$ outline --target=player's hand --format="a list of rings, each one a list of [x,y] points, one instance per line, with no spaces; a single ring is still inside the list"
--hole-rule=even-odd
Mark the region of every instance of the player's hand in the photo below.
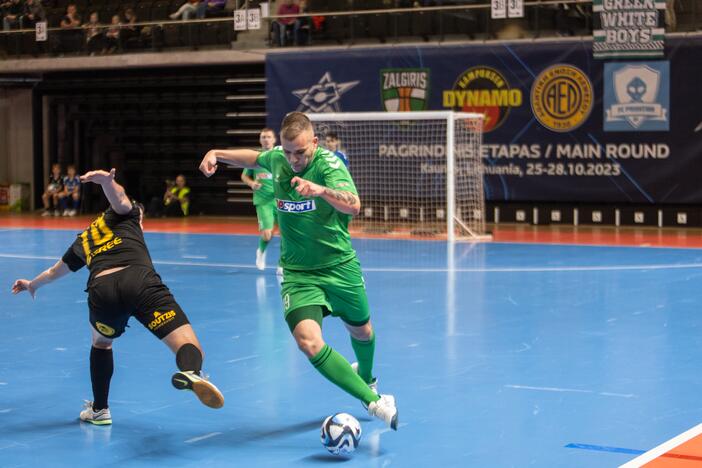
[[[262,184],[258,182],[255,182],[251,184],[250,187],[253,191],[255,191],[259,190],[262,186]]]
[[[101,185],[105,184],[110,183],[114,180],[116,170],[113,167],[109,172],[102,170],[89,171],[85,174],[80,176],[80,181],[83,183],[90,182],[95,183]]]
[[[199,166],[199,170],[207,177],[212,176],[216,172],[218,167],[217,162],[216,154],[214,150],[209,150],[203,158]]]
[[[36,291],[31,285],[31,281],[24,279],[19,279],[15,281],[12,287],[12,293],[17,294],[23,291],[28,291],[34,299]]]
[[[301,196],[308,197],[316,197],[321,196],[324,192],[324,187],[299,177],[296,176],[291,179],[291,185]]]

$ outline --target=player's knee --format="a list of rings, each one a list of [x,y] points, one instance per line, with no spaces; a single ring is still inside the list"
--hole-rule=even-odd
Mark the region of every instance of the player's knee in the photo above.
[[[324,345],[323,340],[317,338],[301,337],[296,337],[296,341],[299,349],[309,358],[311,358],[318,354]]]
[[[92,346],[98,349],[100,349],[107,350],[112,349],[112,340],[103,339],[94,337],[93,339]]]

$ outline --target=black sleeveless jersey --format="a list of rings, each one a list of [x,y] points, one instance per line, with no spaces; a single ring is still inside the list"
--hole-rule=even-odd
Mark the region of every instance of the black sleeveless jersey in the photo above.
[[[138,206],[133,206],[132,210],[124,215],[117,214],[111,207],[95,219],[86,230],[79,234],[74,242],[62,257],[63,262],[74,272],[87,265],[91,279],[100,272],[111,268],[134,265],[147,267],[153,270],[153,264],[145,242],[142,229],[139,222],[141,214]]]

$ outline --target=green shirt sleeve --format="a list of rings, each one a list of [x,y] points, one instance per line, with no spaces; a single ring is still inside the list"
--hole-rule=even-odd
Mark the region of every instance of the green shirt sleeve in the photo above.
[[[350,192],[358,196],[358,193],[352,178],[346,166],[339,160],[337,164],[328,164],[324,173],[324,185],[334,190]]]
[[[265,151],[259,154],[256,161],[257,165],[265,169],[270,172],[272,171],[271,167],[271,163],[272,155],[274,150],[268,150],[270,151]]]
[[[252,169],[244,169],[243,171],[243,175],[245,175],[248,177],[253,178],[254,172],[254,170]]]

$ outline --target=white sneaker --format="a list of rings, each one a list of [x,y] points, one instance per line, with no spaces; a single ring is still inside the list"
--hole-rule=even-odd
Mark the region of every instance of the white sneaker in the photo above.
[[[378,378],[373,378],[373,381],[370,383],[368,383],[369,388],[376,394],[378,394]],[[352,369],[358,374],[358,362],[355,362],[351,364]],[[368,407],[363,401],[362,404],[364,408],[364,409],[368,409]]]
[[[261,271],[265,270],[266,260],[265,262],[266,256],[266,252],[261,252],[258,248],[256,251],[256,268]]]
[[[112,423],[111,414],[109,408],[105,408],[98,411],[93,411],[93,402],[86,400],[84,404],[84,409],[80,413],[79,417],[81,421],[96,425],[111,425]]]
[[[49,210],[46,210],[42,212],[41,216],[44,217],[51,216],[52,214],[53,213]]]
[[[77,211],[76,209],[72,209],[70,210],[69,211],[68,216],[73,217],[77,215]]]
[[[215,385],[208,381],[204,376],[193,371],[182,371],[175,373],[172,377],[172,383],[175,388],[179,390],[188,390],[193,391],[201,402],[205,405],[211,408],[221,408],[224,404],[224,398],[222,394]]]
[[[62,211],[62,216],[67,217],[65,216],[69,216],[70,210],[68,209],[64,209],[63,213]]]
[[[61,215],[60,209],[59,211],[58,209],[54,211],[53,214],[56,218],[57,217]]]
[[[395,404],[394,396],[390,395],[380,395],[380,399],[374,402],[371,402],[368,407],[368,414],[374,416],[383,421],[393,430],[397,430],[398,422],[398,411]]]

